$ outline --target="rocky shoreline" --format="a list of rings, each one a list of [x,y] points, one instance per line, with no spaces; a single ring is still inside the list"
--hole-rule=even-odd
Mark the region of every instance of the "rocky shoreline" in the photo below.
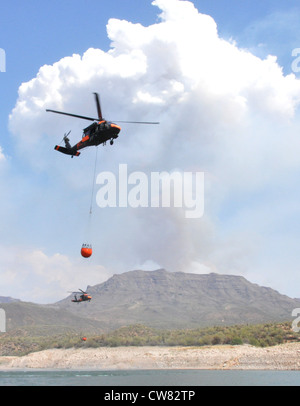
[[[0,370],[23,369],[70,369],[119,370],[142,369],[181,369],[250,370],[300,370],[300,343],[294,342],[271,347],[260,348],[248,345],[239,345],[235,346],[227,345],[196,347],[158,347],[154,346],[140,347],[109,347],[78,349],[51,349],[31,353],[25,356],[0,356]]]

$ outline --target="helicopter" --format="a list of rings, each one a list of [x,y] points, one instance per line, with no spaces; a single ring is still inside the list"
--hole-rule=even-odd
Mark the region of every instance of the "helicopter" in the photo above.
[[[100,144],[106,145],[106,141],[110,140],[110,145],[113,145],[114,141],[118,136],[121,130],[121,127],[110,121],[106,121],[103,117],[98,93],[94,93],[97,110],[98,118],[89,117],[48,109],[46,111],[92,121],[94,122],[84,129],[83,132],[82,139],[72,147],[68,137],[70,133],[64,135],[63,140],[65,144],[65,147],[56,145],[54,149],[65,154],[73,156],[79,156],[80,154],[79,150],[91,146],[97,146]],[[150,122],[128,121],[117,121],[120,123],[147,124],[159,124],[159,122]]]
[[[72,302],[79,303],[86,301],[89,301],[93,298],[89,294],[80,289],[78,290],[81,292],[70,292],[74,294],[74,299],[72,299]],[[79,298],[77,298],[77,294],[80,294]]]

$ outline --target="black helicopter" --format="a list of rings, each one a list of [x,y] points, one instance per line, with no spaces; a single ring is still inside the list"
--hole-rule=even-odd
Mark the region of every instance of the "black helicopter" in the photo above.
[[[110,144],[113,145],[114,139],[118,138],[118,134],[121,132],[121,127],[109,121],[107,121],[103,118],[98,93],[94,93],[97,108],[98,118],[87,117],[75,114],[67,113],[54,110],[46,109],[47,112],[51,112],[70,116],[78,118],[87,120],[94,121],[90,126],[86,127],[83,131],[82,139],[78,143],[71,147],[68,136],[70,133],[64,135],[63,140],[65,143],[65,147],[57,145],[53,148],[56,150],[65,154],[73,156],[79,156],[80,154],[79,150],[91,146],[97,146],[100,144],[106,144],[106,141],[110,140]],[[146,124],[160,124],[157,122],[149,122],[127,121],[117,121],[123,123]]]
[[[81,292],[70,292],[74,294],[74,299],[72,299],[72,302],[78,303],[86,301],[90,301],[92,298],[92,296],[80,289],[78,290]],[[80,294],[79,298],[77,298],[77,294]]]

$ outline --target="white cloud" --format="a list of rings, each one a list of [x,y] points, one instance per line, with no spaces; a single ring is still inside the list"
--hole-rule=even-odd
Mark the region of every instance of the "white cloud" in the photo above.
[[[23,248],[3,245],[0,247],[1,257],[1,262],[3,270],[1,273],[1,294],[16,297],[25,301],[29,301],[41,303],[50,303],[56,300],[60,300],[67,296],[69,291],[78,290],[78,288],[86,289],[88,280],[91,285],[103,282],[109,277],[108,271],[103,267],[94,263],[87,264],[83,258],[78,258],[72,261],[65,255],[58,253],[49,256],[40,249]]]
[[[104,117],[110,120],[157,120],[162,123],[156,127],[124,126],[119,138],[113,147],[100,148],[98,171],[107,170],[117,172],[119,163],[127,163],[130,170],[154,171],[191,170],[205,172],[205,217],[196,221],[184,219],[183,211],[162,209],[94,209],[93,219],[94,257],[106,269],[126,271],[138,263],[142,264],[151,261],[171,270],[211,269],[224,272],[247,273],[262,257],[261,251],[245,237],[245,231],[262,244],[273,239],[272,235],[264,235],[260,219],[272,216],[269,208],[259,202],[261,194],[272,201],[274,188],[289,184],[290,189],[296,187],[292,181],[299,172],[299,119],[297,111],[300,92],[300,81],[293,75],[284,75],[274,56],[261,59],[233,43],[219,37],[215,21],[209,16],[201,14],[191,2],[175,0],[157,0],[152,3],[160,9],[160,21],[148,27],[111,18],[106,26],[112,48],[107,52],[97,49],[88,49],[84,54],[65,57],[51,66],[43,66],[35,78],[20,86],[18,100],[10,118],[10,125],[22,162],[45,174],[42,185],[31,184],[30,194],[38,187],[49,198],[41,204],[34,202],[37,218],[45,217],[44,227],[40,227],[40,238],[47,244],[47,235],[54,235],[57,229],[57,242],[75,257],[48,255],[36,251],[31,253],[33,262],[27,258],[31,285],[42,282],[55,282],[46,274],[52,267],[64,281],[71,280],[71,269],[76,261],[77,250],[75,234],[85,224],[83,209],[89,205],[93,152],[87,150],[77,159],[70,160],[52,149],[67,130],[72,129],[71,137],[74,143],[80,138],[81,131],[87,122],[45,113],[46,107],[91,116],[96,113],[92,92],[100,91]],[[282,205],[279,212],[285,216],[286,202],[277,195]],[[247,213],[253,203],[257,209],[248,220]],[[270,265],[281,255],[278,251],[273,258],[268,255]],[[66,271],[56,264],[67,260]],[[48,244],[55,251],[53,238]],[[37,266],[37,256],[41,265]]]

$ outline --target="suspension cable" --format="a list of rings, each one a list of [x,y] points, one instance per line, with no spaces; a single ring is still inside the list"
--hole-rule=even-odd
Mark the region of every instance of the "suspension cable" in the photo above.
[[[93,180],[92,187],[91,199],[90,208],[89,214],[91,215],[92,214],[93,202],[94,193],[95,183],[96,172],[97,164],[98,148],[98,146],[96,146],[96,152],[94,168]]]

